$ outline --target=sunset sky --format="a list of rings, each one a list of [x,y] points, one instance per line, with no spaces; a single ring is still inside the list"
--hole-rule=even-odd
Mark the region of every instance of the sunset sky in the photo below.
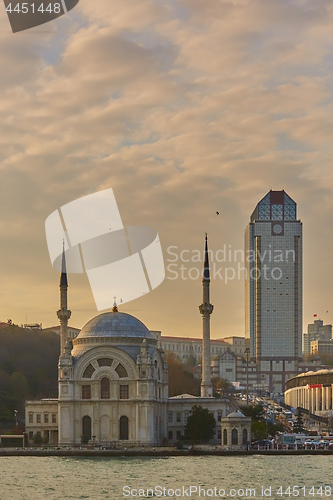
[[[270,190],[285,190],[298,204],[298,216],[303,222],[304,319],[303,332],[315,313],[327,323],[333,322],[332,286],[333,206],[333,4],[330,0],[82,0],[68,15],[34,29],[12,34],[2,1],[0,7],[0,128],[1,281],[0,322],[11,318],[14,323],[42,322],[44,327],[58,324],[56,311],[59,307],[59,274],[52,269],[46,243],[44,225],[49,214],[68,202],[103,189],[113,188],[124,225],[150,226],[158,231],[167,267],[170,254],[167,247],[177,247],[178,256],[182,250],[203,250],[205,231],[213,253],[225,248],[243,249],[245,228],[256,203]],[[201,279],[177,279],[167,268],[165,281],[151,293],[120,307],[121,311],[135,315],[152,330],[161,330],[163,335],[200,337],[201,319],[198,308],[201,301]],[[244,285],[242,276],[227,283],[218,277],[211,282],[211,300],[215,307],[211,321],[211,338],[244,334]],[[70,325],[79,328],[98,313],[86,275],[69,275],[69,307],[72,311]],[[201,261],[183,263],[188,268],[202,269]],[[235,266],[234,262],[216,263],[217,268]]]

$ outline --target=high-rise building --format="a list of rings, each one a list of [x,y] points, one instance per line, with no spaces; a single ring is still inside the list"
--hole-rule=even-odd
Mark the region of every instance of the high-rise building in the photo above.
[[[297,364],[302,355],[302,223],[297,218],[297,205],[285,191],[271,191],[255,207],[245,232],[245,251],[246,269],[245,292],[246,309],[245,322],[245,337],[250,339],[250,347],[251,359],[257,363],[258,377],[258,385],[271,391],[282,386],[292,373],[298,370]]]

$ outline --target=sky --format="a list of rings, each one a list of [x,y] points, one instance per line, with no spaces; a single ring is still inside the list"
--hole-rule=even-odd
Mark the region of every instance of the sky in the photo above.
[[[333,322],[333,306],[331,302],[333,226],[333,72],[333,3],[329,0],[127,0],[82,0],[69,14],[43,26],[12,34],[4,7],[0,7],[0,215],[1,255],[0,322],[10,318],[16,324],[39,322],[45,327],[58,324],[56,312],[59,307],[59,274],[52,268],[47,249],[44,226],[47,216],[69,201],[112,187],[124,225],[148,226],[158,231],[165,259],[166,279],[153,292],[121,306],[120,310],[140,318],[150,330],[161,330],[163,335],[201,337],[202,323],[198,308],[202,295],[198,252],[203,250],[205,231],[213,254],[226,248],[236,250],[244,248],[244,231],[255,205],[270,190],[285,190],[298,204],[298,217],[303,221],[303,332],[315,313],[327,323]],[[225,283],[225,269],[230,263],[216,262],[216,269],[223,269],[211,280],[211,301],[215,306],[211,321],[211,338],[220,338],[232,335],[244,336],[244,284],[242,275]],[[79,328],[98,313],[86,275],[69,275],[68,301],[72,314],[70,325]],[[180,258],[195,260],[183,263],[185,270],[180,276]]]

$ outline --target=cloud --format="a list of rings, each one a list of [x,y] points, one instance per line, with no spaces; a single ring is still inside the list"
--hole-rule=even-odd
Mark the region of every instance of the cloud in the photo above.
[[[211,243],[216,248],[226,242],[242,249],[244,228],[255,205],[269,189],[285,189],[298,203],[306,235],[330,226],[332,206],[332,90],[331,59],[333,10],[329,1],[218,0],[140,1],[100,0],[96,3],[81,2],[70,16],[51,24],[46,32],[11,34],[2,18],[0,108],[3,118],[0,127],[2,233],[6,239],[4,277],[18,293],[15,301],[12,292],[3,298],[3,309],[18,322],[24,322],[22,307],[35,310],[41,292],[37,285],[25,299],[32,273],[50,290],[54,286],[57,293],[57,279],[48,262],[43,226],[45,218],[60,205],[103,188],[113,187],[125,223],[151,226],[159,230],[163,246],[201,248],[202,234],[208,230]],[[161,329],[170,334],[187,333],[182,310],[191,311],[187,320],[193,335],[200,335],[200,318],[192,314],[200,297],[200,282],[168,281],[137,305],[149,327]],[[218,282],[213,284],[215,337],[243,333],[242,300],[243,283],[239,281],[228,285]],[[305,235],[304,269],[315,281],[305,289],[307,309],[321,301],[325,303],[332,274],[328,250],[318,260],[316,247]],[[73,278],[72,283],[81,300],[71,296],[80,311],[71,318],[79,327],[94,307],[89,287]],[[53,323],[54,295],[48,300],[43,297],[43,317],[35,320]],[[323,229],[324,247],[330,248],[332,241],[331,231]],[[320,284],[316,276],[321,276],[326,285]]]

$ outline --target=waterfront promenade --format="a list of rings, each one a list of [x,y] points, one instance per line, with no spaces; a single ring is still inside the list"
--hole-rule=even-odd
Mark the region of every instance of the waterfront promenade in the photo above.
[[[178,449],[169,447],[157,448],[145,448],[112,450],[98,449],[62,448],[58,449],[52,448],[0,448],[0,457],[13,456],[23,456],[52,457],[57,456],[62,457],[66,456],[81,457],[131,457],[135,456],[142,457],[147,456],[151,457],[204,456],[237,456],[260,455],[280,456],[293,455],[333,455],[333,450],[317,449],[318,450],[302,449],[282,449],[278,450],[274,449],[227,450],[223,450],[218,447],[204,447],[196,446],[192,449]]]

